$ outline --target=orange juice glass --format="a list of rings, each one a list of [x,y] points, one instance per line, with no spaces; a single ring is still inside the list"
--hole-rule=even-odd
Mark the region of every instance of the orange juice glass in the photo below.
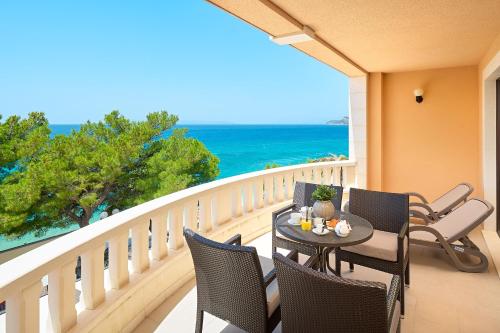
[[[301,229],[305,231],[310,231],[312,228],[312,222],[313,221],[309,220],[302,219],[301,222]]]

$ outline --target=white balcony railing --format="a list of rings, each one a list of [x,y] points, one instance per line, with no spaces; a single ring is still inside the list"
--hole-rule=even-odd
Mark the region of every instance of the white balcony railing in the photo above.
[[[139,205],[57,239],[0,266],[0,301],[6,301],[5,328],[7,332],[71,331],[75,332],[104,331],[130,331],[153,310],[181,286],[194,276],[192,265],[183,237],[183,227],[188,227],[215,239],[222,239],[237,232],[242,233],[245,242],[270,230],[270,212],[291,200],[295,181],[303,181],[327,184],[342,184],[346,189],[356,184],[356,164],[352,161],[340,161],[298,165],[255,172],[219,180],[180,191]],[[78,256],[81,258],[81,281],[76,281],[75,269]],[[42,283],[48,275],[48,296],[40,298]],[[103,257],[107,245],[109,252],[109,268],[105,270]],[[80,301],[75,302],[77,291],[81,291]],[[131,251],[129,251],[129,238],[131,238]]]

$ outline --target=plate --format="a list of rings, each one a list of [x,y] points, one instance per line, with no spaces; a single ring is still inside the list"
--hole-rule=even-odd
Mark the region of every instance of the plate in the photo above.
[[[300,220],[298,223],[294,223],[290,218],[288,221],[288,224],[295,226],[299,226],[300,224]]]
[[[317,229],[315,228],[311,230],[313,231],[312,232],[316,234],[316,235],[320,235],[320,236],[328,234],[330,231],[327,229],[325,228],[322,232],[321,229]]]

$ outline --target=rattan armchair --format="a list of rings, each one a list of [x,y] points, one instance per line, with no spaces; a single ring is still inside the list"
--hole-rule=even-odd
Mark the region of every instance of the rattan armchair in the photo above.
[[[191,252],[195,270],[197,287],[197,307],[196,332],[202,332],[204,311],[228,322],[233,325],[248,332],[271,332],[276,327],[280,320],[280,301],[273,263],[271,259],[258,256],[255,247],[241,246],[241,235],[236,235],[224,243],[215,242],[195,233],[189,229],[184,229],[184,235]],[[296,259],[297,252],[293,251],[288,256]]]
[[[336,272],[340,277],[341,269],[341,261],[349,262],[351,270],[355,269],[353,264],[357,264],[400,276],[401,282],[401,315],[404,315],[404,285],[410,285],[409,240],[409,198],[407,194],[388,193],[351,188],[350,193],[349,207],[350,213],[357,215],[366,219],[372,224],[374,231],[372,238],[365,243],[336,250]]]
[[[294,190],[294,194],[292,204],[291,204],[273,212],[272,217],[272,249],[274,253],[278,247],[281,248],[291,250],[296,250],[301,253],[311,256],[316,254],[316,248],[291,240],[276,232],[276,220],[280,215],[290,211],[297,211],[304,206],[311,206],[315,203],[312,198],[312,194],[318,185],[316,184],[300,182],[296,182]],[[343,187],[340,186],[330,185],[336,192],[336,196],[331,200],[336,210],[340,211],[341,207],[343,192]]]
[[[274,253],[273,257],[280,290],[281,302],[282,331],[298,333],[313,332],[317,333],[328,332],[381,332],[388,333],[399,332],[400,320],[399,308],[397,299],[400,288],[400,280],[399,276],[393,276],[389,289],[382,283],[347,279],[318,272],[309,268],[315,265],[314,260],[309,260],[303,267],[278,253]],[[317,259],[317,255],[310,258]]]

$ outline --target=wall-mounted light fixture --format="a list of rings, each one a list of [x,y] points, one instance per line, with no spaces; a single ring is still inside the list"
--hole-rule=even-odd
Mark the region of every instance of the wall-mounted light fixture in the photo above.
[[[269,36],[269,39],[273,42],[280,45],[289,45],[313,40],[313,39],[315,35],[314,31],[310,28],[306,26],[304,26],[303,30],[298,32],[291,33],[278,36]]]
[[[416,98],[416,102],[418,103],[421,103],[423,101],[423,97],[424,91],[421,89],[419,88],[414,90],[414,94]]]

